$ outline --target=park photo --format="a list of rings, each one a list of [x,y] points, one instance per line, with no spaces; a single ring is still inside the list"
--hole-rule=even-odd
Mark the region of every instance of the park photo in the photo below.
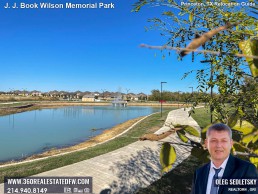
[[[98,1],[76,0],[72,1],[60,0],[16,0],[5,0],[0,2],[0,53],[1,74],[0,91],[0,194],[13,193],[81,193],[106,194],[258,194],[258,17],[257,0],[222,0],[214,1],[192,0],[110,0]]]

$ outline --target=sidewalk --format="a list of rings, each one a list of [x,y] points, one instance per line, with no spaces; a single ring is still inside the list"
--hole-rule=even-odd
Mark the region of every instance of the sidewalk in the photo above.
[[[93,192],[96,194],[102,194],[111,192],[113,194],[124,193],[122,194],[132,193],[139,188],[148,186],[153,182],[161,177],[160,170],[161,168],[159,162],[159,152],[161,143],[148,141],[138,141],[129,145],[111,152],[83,161],[70,165],[49,171],[35,175],[36,176],[89,176],[93,177]],[[188,117],[188,108],[185,112],[183,108],[169,112],[166,123],[189,125],[199,129],[198,124],[190,117]],[[190,155],[191,147],[177,147],[175,146],[177,154],[177,159],[174,167],[180,163]],[[166,141],[181,142],[175,134],[173,134],[163,140]],[[165,126],[155,133],[159,134],[170,129]],[[4,189],[3,184],[0,184],[0,194],[2,194]]]

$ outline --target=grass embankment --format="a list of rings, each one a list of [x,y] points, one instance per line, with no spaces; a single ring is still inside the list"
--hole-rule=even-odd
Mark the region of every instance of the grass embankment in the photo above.
[[[192,180],[194,172],[197,168],[201,166],[202,163],[195,157],[191,155],[189,157],[168,173],[163,176],[163,177],[146,188],[143,188],[137,191],[136,194],[150,194],[148,193],[157,194],[179,194],[190,193],[191,191]],[[210,124],[210,115],[206,108],[199,108],[195,110],[195,114],[190,115],[196,120],[200,127],[204,127],[209,124]]]
[[[9,95],[0,95],[0,102],[12,102],[19,101],[17,102],[26,101],[54,101],[58,100],[58,98],[52,97],[46,97],[30,96],[25,96]]]
[[[0,116],[8,115],[12,114],[19,113],[27,111],[35,110],[40,109],[40,106],[34,104],[36,103],[32,102],[13,102],[11,103],[0,103]]]
[[[11,107],[24,105],[24,103],[19,102],[15,102],[9,103],[10,102],[6,103],[0,103],[0,108],[11,108]]]
[[[169,111],[168,110],[163,112],[163,116],[161,119],[159,113],[151,115],[135,126],[125,134],[114,139],[110,141],[84,150],[71,153],[65,155],[48,158],[43,160],[26,163],[22,164],[18,164],[13,166],[5,167],[0,168],[0,183],[3,183],[5,176],[14,177],[25,177],[29,176],[57,168],[84,160],[92,158],[99,155],[104,154],[125,146],[138,140],[139,137],[146,133],[152,133],[156,131],[163,126],[165,120]]]

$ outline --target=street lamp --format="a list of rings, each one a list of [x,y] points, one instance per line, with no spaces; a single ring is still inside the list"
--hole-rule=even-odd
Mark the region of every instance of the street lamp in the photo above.
[[[212,64],[213,60],[204,60],[199,62],[204,63],[210,63],[210,83],[212,83],[213,79],[213,68]],[[213,112],[212,114],[213,110],[213,106],[214,105],[210,104],[210,121],[212,124],[213,120]],[[211,85],[211,89],[210,94],[212,100],[213,97],[213,85]]]
[[[192,89],[191,97],[191,101],[192,103],[193,93],[193,87],[188,87]]]
[[[126,100],[128,100],[128,92],[131,90],[126,88],[127,93],[126,94]]]
[[[163,104],[162,95],[162,84],[166,83],[168,82],[161,82],[161,92],[160,96],[161,110],[161,118],[162,116],[162,102]]]
[[[107,89],[101,89],[102,90],[103,102],[104,100],[104,91]]]
[[[180,92],[181,92],[183,91],[178,91],[178,109],[179,107],[179,96]]]

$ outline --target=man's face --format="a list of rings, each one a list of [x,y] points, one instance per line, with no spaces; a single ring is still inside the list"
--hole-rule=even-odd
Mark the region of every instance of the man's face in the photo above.
[[[228,132],[226,131],[221,131],[211,130],[206,140],[205,139],[205,144],[211,156],[212,161],[215,162],[221,163],[227,158],[230,153],[231,147],[232,149],[233,142]]]

